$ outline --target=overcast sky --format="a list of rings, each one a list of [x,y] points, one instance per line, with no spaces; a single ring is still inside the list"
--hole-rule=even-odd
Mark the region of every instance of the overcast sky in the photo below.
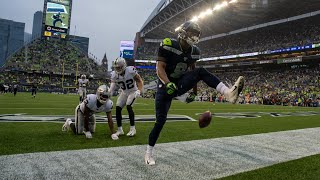
[[[73,0],[71,24],[70,27],[70,34],[74,34],[80,36],[90,37],[89,52],[93,53],[100,61],[103,57],[106,52],[109,63],[113,60],[119,55],[120,41],[123,40],[134,40],[135,35],[140,29],[153,10],[160,1],[161,0]],[[12,20],[26,23],[25,28],[25,32],[32,33],[33,16],[35,12],[40,10],[43,11],[44,0],[1,0],[0,13],[0,18]]]

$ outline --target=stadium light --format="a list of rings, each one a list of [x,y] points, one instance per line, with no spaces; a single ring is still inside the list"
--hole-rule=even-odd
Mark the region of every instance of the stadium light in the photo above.
[[[205,11],[200,13],[198,16],[194,16],[191,20],[192,22],[196,22],[200,19],[202,19],[209,15],[211,15],[214,11],[222,9],[224,7],[228,6],[229,4],[236,3],[239,1],[237,0],[232,0],[230,1],[225,1],[221,3],[216,5],[214,8],[210,8]],[[177,31],[181,29],[181,25],[174,30]]]
[[[176,28],[175,31],[175,32],[181,29],[181,26],[180,26]]]
[[[207,15],[206,12],[203,12],[201,13],[200,14],[198,17],[199,19],[200,17],[200,19],[205,17]]]
[[[213,12],[212,9],[208,9],[205,13],[207,15],[213,14],[211,13]]]
[[[197,22],[199,18],[196,16],[195,16],[190,20],[193,22]]]
[[[217,5],[213,8],[214,12],[216,10],[218,10],[228,5],[228,2],[224,1],[223,3]]]

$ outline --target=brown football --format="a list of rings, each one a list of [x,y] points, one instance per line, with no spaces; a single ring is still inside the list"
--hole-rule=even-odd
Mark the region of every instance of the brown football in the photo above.
[[[199,120],[199,127],[202,128],[207,127],[210,123],[212,119],[212,115],[210,111],[208,111],[204,112],[204,113],[200,115]]]

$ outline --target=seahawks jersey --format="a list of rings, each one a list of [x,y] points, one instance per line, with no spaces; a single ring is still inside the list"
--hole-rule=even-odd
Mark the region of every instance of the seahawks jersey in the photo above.
[[[111,82],[113,82],[115,83],[126,93],[130,92],[135,91],[138,89],[136,83],[134,79],[134,75],[135,76],[138,74],[135,67],[131,66],[127,66],[125,69],[124,74],[122,75],[120,75],[114,71],[112,72],[111,77]]]
[[[90,108],[91,113],[107,112],[111,112],[111,111],[113,107],[113,103],[109,98],[106,103],[99,107],[97,107],[97,98],[96,94],[91,94],[87,95],[85,100],[80,104],[80,109],[83,113],[86,106],[89,110]]]
[[[189,67],[195,63],[196,61],[200,59],[200,51],[198,47],[194,45],[189,48],[187,52],[183,52],[183,51],[178,41],[174,39],[169,38],[165,38],[161,43],[158,51],[158,55],[159,57],[163,57],[166,64],[166,66],[165,70],[168,77],[170,81],[175,82],[187,71]]]
[[[83,79],[85,80],[81,79],[78,79],[79,88],[85,88],[86,87],[88,83],[88,79]]]

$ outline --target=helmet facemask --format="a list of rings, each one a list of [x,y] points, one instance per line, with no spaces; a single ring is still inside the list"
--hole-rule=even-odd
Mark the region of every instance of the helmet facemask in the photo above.
[[[117,74],[122,74],[125,70],[126,66],[126,62],[125,59],[124,59],[120,57],[116,59],[114,63],[114,68]]]
[[[191,46],[198,43],[199,42],[201,33],[199,25],[193,22],[187,21],[189,22],[184,23],[179,31],[178,35],[178,39],[179,38],[184,40]]]
[[[97,94],[97,99],[101,104],[105,104],[108,100],[110,97],[111,96],[109,92],[109,88],[105,85],[101,85],[97,90],[96,96]]]

